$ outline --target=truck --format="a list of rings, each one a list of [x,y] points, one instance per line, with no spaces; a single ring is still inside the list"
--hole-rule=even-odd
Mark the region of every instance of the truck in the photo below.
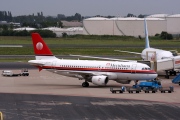
[[[133,88],[141,88],[141,90],[142,90],[146,93],[150,93],[148,92],[152,91],[152,93],[156,93],[158,90],[158,89],[162,87],[161,84],[162,83],[158,80],[152,80],[150,81],[143,81],[138,84],[134,85],[133,84]]]
[[[133,86],[134,88],[139,87],[143,90],[145,88],[152,89],[157,88],[158,90],[161,86],[162,88],[161,83],[159,80],[152,80],[150,81],[143,81],[138,84]]]
[[[16,74],[14,73],[10,70],[3,70],[2,73],[3,76],[21,76],[21,74]]]
[[[29,76],[29,73],[27,68],[23,68],[21,71],[21,75],[24,76]]]
[[[2,76],[29,76],[29,74],[28,69],[22,69],[20,73],[13,73],[13,71],[11,70],[3,70],[2,72]]]

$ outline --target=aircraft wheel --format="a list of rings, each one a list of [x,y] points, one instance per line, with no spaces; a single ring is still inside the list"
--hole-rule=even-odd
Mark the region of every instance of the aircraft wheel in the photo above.
[[[89,83],[87,81],[86,83],[86,87],[89,87]]]
[[[166,75],[165,78],[169,79],[169,75]]]
[[[89,83],[87,82],[83,82],[82,85],[82,87],[88,87],[89,85]]]
[[[170,73],[170,77],[171,75],[172,77],[173,71],[168,72]]]

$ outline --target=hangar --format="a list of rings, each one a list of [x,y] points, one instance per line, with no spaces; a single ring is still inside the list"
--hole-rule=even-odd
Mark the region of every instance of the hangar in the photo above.
[[[180,34],[180,14],[174,14],[176,15],[171,15],[166,18],[167,20],[167,29],[168,27],[167,31],[168,33],[175,34]]]
[[[176,34],[180,34],[180,14],[169,15],[167,14],[153,14],[155,15],[146,16],[149,18],[161,18],[166,20],[166,24],[167,30],[166,31],[171,34],[176,35]]]
[[[144,19],[142,18],[129,17],[127,18],[111,18],[111,19],[99,17],[94,17],[96,18],[92,18],[86,19],[83,21],[84,29],[83,33],[86,35],[115,35],[132,36],[144,36]],[[154,36],[157,33],[161,33],[162,31],[166,31],[166,20],[161,18],[146,18],[147,21],[149,33],[150,36]]]
[[[83,30],[83,34],[88,35],[111,35],[136,36],[134,37],[140,36],[144,37],[144,18],[129,17],[125,18],[120,17],[112,18],[95,17],[93,18],[89,18],[84,20],[83,23],[84,28]],[[155,14],[153,15],[147,16],[146,19],[147,20],[149,36],[153,36],[158,33],[159,35],[162,31],[166,31],[171,34],[180,34],[180,14],[171,15],[165,14]]]

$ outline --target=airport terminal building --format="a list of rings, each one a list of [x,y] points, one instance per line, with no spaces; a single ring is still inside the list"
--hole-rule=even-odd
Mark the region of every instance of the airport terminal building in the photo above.
[[[115,18],[107,18],[99,17],[95,17],[93,18],[89,18],[84,20],[83,23],[84,28],[83,30],[83,34],[88,35],[116,35],[131,36],[135,36],[135,37],[139,36],[139,35],[143,37],[144,35],[144,18],[139,18],[133,17],[123,18],[119,17]],[[154,14],[156,15],[147,16],[147,19],[146,17],[148,28],[149,36],[153,36],[158,33],[159,34],[163,31],[165,31],[171,34],[180,34],[180,14],[173,15],[161,14]]]

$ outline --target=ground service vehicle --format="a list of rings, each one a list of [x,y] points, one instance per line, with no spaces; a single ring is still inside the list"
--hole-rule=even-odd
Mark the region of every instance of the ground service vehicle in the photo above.
[[[121,93],[125,92],[125,87],[123,86],[119,88],[112,88],[111,86],[110,91],[113,93],[117,93],[117,92]]]
[[[169,93],[173,92],[174,90],[175,89],[171,86],[169,87],[163,87],[159,88],[159,91],[161,91],[161,93],[165,93],[167,91]]]
[[[21,75],[24,76],[29,76],[29,74],[28,69],[24,68],[21,70]]]
[[[145,88],[151,89],[163,87],[161,86],[161,82],[157,80],[153,80],[151,81],[143,81],[138,84],[133,86],[134,88],[139,87],[143,90]]]
[[[156,93],[158,90],[158,88],[148,89],[150,88],[145,87],[144,89],[143,87],[143,91],[146,93],[150,93],[148,92],[152,91],[152,93]]]
[[[126,90],[130,93],[136,92],[137,93],[141,92],[141,88],[139,87],[133,88],[135,87],[127,87],[127,89]]]
[[[179,84],[180,86],[180,74],[176,76],[172,81],[172,83],[177,84]]]
[[[22,69],[20,73],[13,73],[13,71],[11,70],[3,70],[2,73],[3,76],[29,76],[29,74],[28,69]]]
[[[2,73],[3,76],[21,76],[21,74],[16,74],[14,73],[10,70],[3,70]]]

